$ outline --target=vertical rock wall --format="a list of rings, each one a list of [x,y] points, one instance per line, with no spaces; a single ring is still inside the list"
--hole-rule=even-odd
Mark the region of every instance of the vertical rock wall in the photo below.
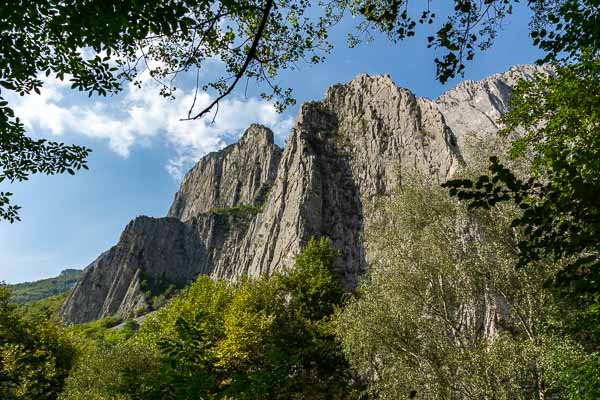
[[[128,316],[137,309],[148,306],[147,292],[161,288],[166,282],[182,287],[201,274],[230,279],[245,275],[256,276],[289,268],[301,248],[311,237],[329,236],[340,253],[337,268],[347,287],[352,287],[365,268],[365,253],[362,240],[364,222],[363,207],[376,196],[388,194],[398,188],[404,172],[416,171],[440,183],[449,178],[464,160],[463,149],[473,136],[483,140],[498,131],[496,120],[506,109],[511,87],[519,77],[530,78],[534,72],[548,72],[540,67],[522,66],[479,82],[464,82],[434,101],[415,97],[410,91],[397,87],[389,77],[360,75],[348,83],[331,87],[322,102],[310,102],[302,105],[284,151],[274,144],[272,131],[252,124],[237,143],[202,158],[185,177],[166,218],[139,217],[127,226],[118,244],[103,254],[91,265],[61,309],[60,316],[68,323],[88,321],[110,315]]]

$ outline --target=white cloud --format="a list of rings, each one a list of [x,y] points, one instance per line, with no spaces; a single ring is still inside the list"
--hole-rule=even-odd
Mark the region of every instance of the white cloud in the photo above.
[[[135,145],[148,145],[154,140],[163,139],[175,149],[176,155],[165,168],[178,180],[191,164],[207,153],[222,148],[225,144],[240,135],[249,124],[255,122],[269,126],[281,140],[291,129],[292,118],[277,113],[272,104],[256,98],[242,99],[229,98],[221,101],[216,119],[213,124],[210,117],[194,121],[182,121],[193,101],[193,92],[178,89],[176,100],[169,100],[159,96],[155,81],[145,80],[141,89],[129,85],[124,93],[109,99],[82,101],[68,106],[67,95],[70,83],[48,78],[40,95],[16,96],[9,99],[17,114],[24,122],[29,132],[39,136],[59,136],[67,132],[107,141],[111,150],[123,157],[127,158]],[[195,110],[199,110],[208,105],[213,99],[206,93],[202,92],[197,95]]]

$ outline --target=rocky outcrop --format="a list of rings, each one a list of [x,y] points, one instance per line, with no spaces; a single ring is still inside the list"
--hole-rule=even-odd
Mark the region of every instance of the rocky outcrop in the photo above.
[[[550,66],[520,65],[514,67],[503,73],[493,75],[480,81],[463,81],[454,88],[448,91],[435,100],[435,104],[443,115],[446,122],[457,138],[458,145],[467,159],[469,155],[469,142],[476,142],[487,139],[494,135],[501,127],[499,120],[502,115],[508,110],[511,88],[515,86],[520,79],[532,80],[536,74],[550,75],[554,73]]]
[[[265,199],[267,193],[275,177],[282,150],[274,143],[273,132],[267,128],[253,123],[246,131],[240,140],[235,144],[229,146],[218,152],[211,153],[201,159],[186,175],[169,211],[168,216],[177,218],[185,222],[189,221],[194,217],[215,209],[232,207],[241,204],[261,204]]]
[[[403,174],[414,170],[437,181],[447,180],[463,161],[462,148],[473,131],[481,135],[492,135],[498,128],[493,120],[505,111],[510,87],[518,76],[530,76],[534,67],[521,67],[480,82],[465,82],[434,101],[415,97],[410,91],[397,87],[388,76],[360,75],[348,83],[331,87],[322,101],[303,104],[283,151],[274,144],[272,132],[263,126],[252,125],[237,143],[202,158],[185,177],[166,218],[138,218],[128,225],[118,244],[102,255],[91,265],[61,310],[60,315],[69,323],[87,321],[109,315],[128,316],[137,309],[148,307],[148,296],[169,284],[182,287],[200,274],[229,279],[268,274],[290,267],[301,248],[311,237],[328,236],[340,253],[337,269],[347,287],[352,287],[365,268],[365,251],[362,238],[364,224],[363,207],[377,196],[388,194],[399,187]]]
[[[132,314],[138,309],[146,309],[154,288],[167,285],[183,286],[203,271],[201,262],[204,250],[199,247],[192,228],[175,218],[160,218],[138,217],[127,225],[117,244],[101,255],[85,269],[85,273],[59,312],[59,316],[71,323],[79,323],[114,315],[126,317]]]

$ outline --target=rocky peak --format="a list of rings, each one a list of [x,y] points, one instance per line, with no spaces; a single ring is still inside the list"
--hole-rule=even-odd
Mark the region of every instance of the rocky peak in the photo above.
[[[237,143],[240,147],[244,147],[249,145],[252,146],[253,144],[260,147],[264,146],[267,147],[274,145],[274,135],[272,131],[268,128],[262,125],[256,123],[252,123],[246,130],[241,137]]]
[[[460,83],[454,88],[449,90],[435,100],[435,104],[444,117],[447,124],[457,137],[458,145],[463,151],[463,155],[469,158],[467,142],[477,142],[483,140],[494,134],[501,128],[499,119],[508,109],[510,98],[511,88],[515,86],[520,79],[532,80],[536,74],[553,75],[552,67],[545,65],[541,66],[531,65],[517,65],[505,72],[493,75],[480,81],[467,80]]]
[[[364,225],[370,222],[364,218],[363,207],[376,196],[389,194],[398,188],[404,175],[413,171],[440,182],[450,178],[461,163],[470,161],[464,155],[466,145],[472,137],[491,138],[498,129],[496,119],[505,112],[511,88],[519,77],[530,77],[542,67],[519,67],[478,82],[464,82],[435,100],[418,98],[408,90],[397,87],[388,76],[360,75],[348,83],[333,86],[328,89],[323,100],[303,103],[283,151],[273,143],[273,134],[268,128],[254,124],[247,129],[238,142],[202,158],[186,175],[166,218],[139,217],[127,226],[117,245],[104,253],[89,267],[60,312],[66,322],[82,322],[108,315],[129,316],[136,308],[148,306],[147,283],[169,281],[181,287],[203,273],[218,279],[235,279],[241,276],[257,276],[283,270],[293,265],[293,259],[311,237],[328,236],[340,254],[336,267],[346,286],[353,287],[364,270],[368,253],[363,244]]]
[[[439,181],[447,179],[456,169],[461,161],[453,131],[446,125],[443,115],[430,100],[418,98],[409,90],[397,87],[388,75],[380,76],[360,75],[346,84],[333,86],[326,93],[324,104],[338,116],[339,124],[339,132],[345,139],[346,147],[353,155],[353,171],[358,176],[364,176],[365,180],[361,187],[361,192],[365,197],[389,192],[398,185],[402,171],[415,169]]]
[[[203,158],[185,175],[180,189],[176,194],[168,216],[177,218],[183,221],[189,221],[200,214],[209,212],[216,209],[223,209],[243,205],[257,205],[263,202],[265,196],[273,182],[282,151],[274,142],[273,133],[269,128],[253,123],[245,132],[237,143],[231,145],[218,152],[211,153]]]
[[[113,315],[125,318],[132,316],[138,309],[147,310],[152,294],[162,287],[163,291],[169,284],[181,288],[202,271],[200,262],[203,251],[198,245],[191,227],[174,218],[152,218],[141,216],[130,222],[125,228],[117,244],[102,254],[85,269],[83,276],[59,311],[59,316],[69,323],[80,323]]]

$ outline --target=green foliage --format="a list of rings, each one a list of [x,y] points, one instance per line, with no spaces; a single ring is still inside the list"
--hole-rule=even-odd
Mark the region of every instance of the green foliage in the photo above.
[[[338,255],[332,247],[330,240],[322,238],[318,241],[312,238],[296,258],[294,267],[284,275],[277,278],[282,289],[289,295],[288,306],[296,311],[301,313],[303,317],[312,320],[320,320],[333,314],[335,307],[341,304],[343,292],[338,276],[333,272],[334,262]]]
[[[539,76],[533,82],[521,82],[513,94],[510,112],[503,118],[506,134],[521,128],[526,133],[513,144],[513,156],[517,157],[526,152],[534,154],[533,175],[527,180],[519,178],[495,158],[491,158],[490,176],[481,176],[477,181],[459,180],[447,182],[451,194],[469,202],[470,207],[489,208],[500,202],[511,201],[525,211],[512,221],[512,226],[522,230],[523,235],[518,244],[520,251],[520,266],[548,259],[558,262],[566,261],[566,266],[553,276],[551,282],[560,291],[564,299],[577,305],[582,311],[572,315],[582,332],[592,329],[596,337],[593,346],[597,346],[598,323],[600,313],[600,178],[600,61],[586,52],[580,63],[556,68],[556,76],[549,77]]]
[[[56,399],[72,366],[75,355],[75,349],[65,332],[43,316],[37,316],[26,319],[17,311],[17,306],[9,302],[9,290],[4,286],[0,286],[0,398],[8,400],[33,400]]]
[[[337,329],[350,363],[369,380],[371,393],[382,399],[402,399],[406,398],[445,399],[462,398],[527,399],[553,395],[563,389],[549,362],[559,353],[565,354],[564,365],[574,366],[580,356],[580,348],[568,340],[553,336],[546,328],[559,312],[553,303],[551,294],[543,289],[543,283],[552,272],[537,268],[516,269],[518,253],[510,222],[518,211],[509,207],[496,207],[488,211],[472,212],[457,201],[452,200],[443,189],[416,178],[406,178],[401,191],[385,201],[373,212],[375,220],[366,233],[366,244],[374,256],[367,276],[340,314]]]
[[[262,211],[262,207],[253,205],[241,204],[235,206],[226,208],[218,208],[211,211],[214,213],[220,215],[256,215]]]
[[[565,310],[552,325],[554,329],[581,343],[589,352],[580,367],[560,365],[560,381],[565,388],[563,398],[582,399],[597,398],[600,388],[597,359],[600,340],[600,192],[600,63],[598,57],[600,50],[600,14],[597,1],[568,1],[558,3],[555,12],[548,13],[549,30],[542,28],[533,33],[534,43],[547,52],[544,61],[557,60],[564,63],[555,65],[555,76],[538,76],[531,82],[520,82],[513,94],[509,111],[503,118],[505,134],[519,133],[512,147],[512,158],[528,156],[533,158],[533,168],[528,177],[522,178],[495,157],[491,157],[490,173],[477,179],[455,180],[447,183],[451,194],[467,201],[470,207],[488,209],[503,201],[518,205],[524,212],[514,218],[511,225],[521,233],[519,263],[522,268],[550,261],[562,266],[548,281],[548,286],[555,290],[561,309]]]
[[[195,283],[184,289],[180,295],[172,299],[166,306],[147,316],[140,329],[140,333],[136,339],[139,343],[150,346],[154,346],[160,341],[174,337],[176,333],[176,322],[181,319],[189,322],[196,321],[202,316],[202,320],[207,321],[207,325],[211,327],[210,336],[214,339],[222,335],[223,327],[223,311],[233,296],[233,288],[223,281],[216,282],[206,276],[200,276]]]
[[[53,319],[62,305],[68,297],[68,293],[62,293],[39,300],[29,302],[20,304],[17,305],[17,309],[20,314],[27,318],[31,318],[38,315],[44,316],[49,319]]]
[[[113,344],[123,342],[135,335],[139,329],[139,325],[133,320],[127,320],[123,322],[118,317],[107,317],[102,319],[93,321],[86,323],[73,325],[67,328],[71,334],[81,340],[97,344],[104,343]]]
[[[17,303],[24,303],[42,299],[67,292],[74,286],[81,277],[83,272],[79,270],[65,270],[58,276],[53,278],[38,280],[40,281],[22,283],[8,286],[11,291],[11,301]]]
[[[332,317],[336,305],[341,303],[342,291],[337,278],[331,269],[337,255],[328,239],[310,240],[289,272],[231,285],[202,277],[162,308],[147,316],[137,335],[120,340],[109,340],[105,331],[98,333],[98,323],[72,327],[87,347],[67,383],[67,388],[61,398],[65,400],[82,399],[89,395],[93,399],[112,399],[177,400],[203,398],[212,399],[335,399],[358,398],[358,391],[353,386],[348,366],[335,336]],[[111,365],[110,371],[101,370],[101,365]],[[120,360],[117,355],[124,352],[128,354]]]
[[[555,2],[554,6],[549,2],[550,7],[545,8],[542,2],[536,5],[539,15],[531,35],[534,44],[547,53],[541,62],[578,60],[586,49],[600,49],[600,12],[598,0],[564,0]]]
[[[573,366],[561,371],[561,378],[566,388],[564,398],[570,400],[590,400],[600,398],[600,353],[596,352],[588,355],[579,365]]]
[[[342,292],[338,279],[332,271],[334,261],[337,255],[328,239],[323,238],[319,241],[311,240],[296,259],[294,267],[286,274],[277,274],[268,279],[242,285],[225,313],[225,337],[217,347],[221,364],[228,373],[230,381],[226,392],[235,398],[248,399],[270,398],[295,399],[351,398],[357,394],[351,384],[350,372],[334,334],[331,318],[335,306],[341,304]]]
[[[159,366],[159,356],[152,348],[143,347],[130,342],[121,342],[114,344],[99,343],[99,344],[82,343],[79,348],[80,353],[76,365],[66,381],[65,389],[60,395],[59,400],[125,400],[142,399],[147,400],[143,395],[147,392],[147,388],[144,384],[145,380],[150,380],[157,373]]]

